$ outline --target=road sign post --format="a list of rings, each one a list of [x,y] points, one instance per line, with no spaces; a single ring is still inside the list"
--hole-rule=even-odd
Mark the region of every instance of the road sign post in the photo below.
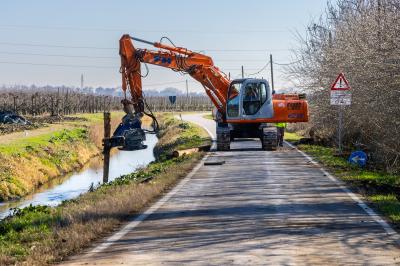
[[[331,105],[335,105],[338,106],[338,131],[337,129],[338,135],[338,151],[339,155],[342,155],[343,148],[342,147],[343,125],[343,110],[344,106],[348,106],[351,105],[351,92],[350,87],[343,73],[340,73],[331,87],[330,91],[331,95],[330,101]]]
[[[174,114],[174,109],[173,111],[174,107],[176,110],[176,105],[175,105],[177,97],[175,96],[177,95],[172,95],[174,96],[169,96],[168,98],[170,102],[170,103],[172,106],[171,111],[172,109],[172,114]]]

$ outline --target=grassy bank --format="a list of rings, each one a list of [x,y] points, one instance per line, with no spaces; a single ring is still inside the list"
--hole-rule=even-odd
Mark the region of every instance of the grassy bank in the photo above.
[[[101,141],[103,133],[102,114],[90,114],[80,115],[80,119],[75,120],[73,119],[60,123],[36,130],[26,132],[26,135],[16,135],[17,133],[2,136],[5,140],[0,143],[0,200],[6,200],[22,196],[29,193],[39,186],[56,177],[81,167],[91,158],[100,153]],[[114,126],[118,123],[120,115],[115,115],[113,122]]]
[[[175,150],[181,150],[204,145],[210,144],[211,142],[210,136],[208,134],[204,129],[192,123],[182,121],[174,117],[170,114],[160,114],[160,127],[162,130],[158,133],[159,140],[154,150],[155,157],[159,159],[165,159],[167,155],[171,153]]]
[[[393,223],[396,228],[400,228],[400,203],[399,199],[400,195],[400,176],[387,173],[387,172],[368,169],[362,169],[347,162],[346,158],[335,156],[336,152],[334,148],[315,145],[299,145],[298,148],[313,157],[335,176],[344,181],[355,190],[365,196],[368,202]],[[287,141],[298,141],[301,137],[293,133],[284,134]]]
[[[32,207],[17,211],[15,215],[0,222],[0,265],[11,264],[43,265],[59,261],[69,255],[77,253],[96,239],[100,238],[114,230],[132,216],[140,212],[171,187],[175,185],[177,181],[189,172],[202,156],[201,152],[192,155],[169,160],[162,160],[152,163],[147,167],[132,174],[123,176],[109,183],[92,190],[76,199],[67,201],[55,208],[45,207]],[[194,147],[198,142],[182,143],[182,137],[189,133],[175,129],[181,123],[173,120],[168,122],[169,126],[163,127],[160,133],[160,143],[167,143],[172,150],[178,147]],[[197,129],[191,128],[190,132],[196,132]],[[161,118],[160,122],[164,124],[165,120]],[[176,140],[171,142],[169,138],[173,138]]]
[[[214,118],[212,114],[207,114],[203,115],[203,118],[210,119],[210,120],[214,120]]]

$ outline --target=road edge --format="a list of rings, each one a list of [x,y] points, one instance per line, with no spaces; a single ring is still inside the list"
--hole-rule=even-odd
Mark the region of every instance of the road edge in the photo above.
[[[83,257],[85,258],[101,252],[108,248],[114,243],[126,235],[130,231],[141,224],[141,222],[145,221],[147,218],[161,207],[182,188],[185,184],[189,182],[193,176],[200,168],[203,164],[205,160],[210,156],[207,153],[200,161],[174,188],[161,198],[144,212],[127,223],[124,227],[113,234],[100,244],[90,251],[86,253]]]
[[[400,246],[400,236],[392,227],[387,221],[378,214],[371,208],[358,196],[349,189],[344,182],[341,181],[327,171],[317,162],[310,156],[299,149],[290,143],[286,141],[284,141],[288,146],[294,149],[298,152],[308,160],[314,165],[318,167],[321,172],[332,181],[356,203],[362,209],[376,222],[382,227],[390,238]]]

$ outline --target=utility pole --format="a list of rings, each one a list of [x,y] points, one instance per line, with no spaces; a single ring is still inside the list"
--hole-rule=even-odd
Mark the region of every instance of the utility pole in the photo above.
[[[80,87],[81,91],[83,90],[84,82],[84,77],[82,73],[81,76],[81,89]]]
[[[241,66],[242,78],[244,78],[244,69],[243,65]]]
[[[189,100],[188,85],[188,81],[187,78],[185,84],[186,82],[186,108],[188,111],[189,105]]]
[[[274,82],[273,67],[273,61],[272,54],[270,54],[270,60],[271,76],[271,84],[273,93],[275,91],[274,86]]]
[[[187,99],[189,97],[188,88],[188,81],[186,78],[186,91]]]

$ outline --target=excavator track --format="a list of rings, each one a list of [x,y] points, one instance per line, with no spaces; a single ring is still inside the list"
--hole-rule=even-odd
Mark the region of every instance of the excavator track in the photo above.
[[[230,149],[230,140],[231,142],[230,135],[230,128],[228,127],[223,127],[217,126],[217,150],[220,151],[229,151]]]
[[[264,127],[263,129],[261,141],[262,143],[262,149],[268,151],[273,151],[277,150],[277,131],[276,127]]]

